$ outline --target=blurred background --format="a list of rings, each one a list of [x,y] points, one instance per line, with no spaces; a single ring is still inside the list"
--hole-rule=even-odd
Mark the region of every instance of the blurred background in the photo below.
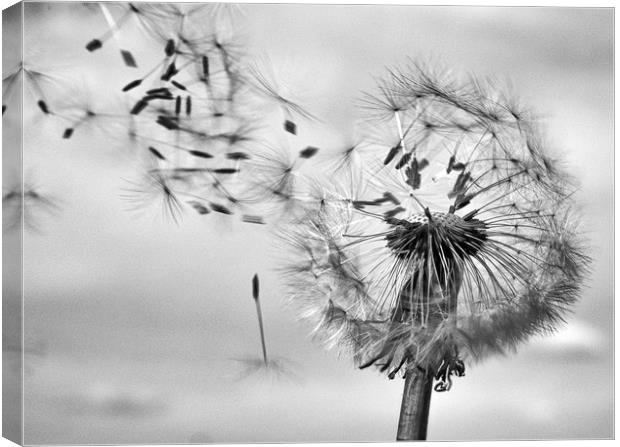
[[[350,359],[337,357],[308,338],[309,328],[297,322],[285,302],[274,261],[279,249],[267,227],[247,225],[226,216],[185,214],[180,225],[162,219],[156,212],[136,217],[119,196],[136,169],[134,148],[109,130],[86,125],[69,140],[61,138],[65,124],[41,113],[28,89],[24,90],[24,175],[55,203],[54,211],[37,216],[37,227],[24,233],[25,359],[25,444],[389,441],[395,439],[403,382],[370,370],[356,371]],[[613,231],[612,224],[613,146],[613,10],[608,8],[366,6],[249,4],[230,8],[245,52],[253,56],[268,55],[272,67],[319,121],[301,127],[298,136],[327,152],[343,148],[353,137],[359,110],[355,105],[362,91],[371,91],[387,67],[406,63],[409,58],[427,61],[462,72],[508,80],[517,96],[537,113],[546,130],[547,141],[581,183],[578,197],[593,258],[592,271],[582,298],[565,325],[553,336],[535,339],[515,353],[469,366],[466,377],[455,381],[452,391],[432,395],[428,440],[553,439],[611,438],[613,434]],[[112,100],[126,83],[143,74],[163,50],[135,26],[124,26],[118,43],[111,41],[95,53],[86,52],[85,44],[108,28],[99,7],[77,3],[25,3],[24,45],[26,62],[49,68],[55,79],[75,86],[63,94],[95,104]],[[282,367],[277,370],[245,371],[262,354],[249,279],[256,273],[260,276],[268,352]],[[117,45],[130,48],[141,69],[124,66]],[[20,17],[5,18],[3,39],[10,39]],[[3,73],[20,62],[14,53],[3,55]],[[4,171],[4,193],[20,175]],[[109,9],[116,16],[122,10],[110,2]],[[6,245],[16,233],[4,232]]]

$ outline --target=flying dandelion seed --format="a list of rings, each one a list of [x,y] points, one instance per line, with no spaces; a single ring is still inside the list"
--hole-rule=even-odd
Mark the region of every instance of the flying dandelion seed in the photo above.
[[[319,149],[312,146],[295,149],[277,146],[267,151],[256,149],[256,142],[263,146],[269,131],[263,107],[268,78],[261,76],[258,66],[247,72],[249,58],[232,15],[234,10],[210,5],[153,5],[131,4],[112,16],[112,6],[102,9],[109,26],[108,33],[97,39],[102,42],[113,36],[118,40],[138,18],[138,24],[158,22],[155,32],[150,34],[161,49],[154,59],[143,61],[148,68],[139,76],[128,80],[118,89],[129,104],[130,136],[146,164],[145,186],[136,188],[129,195],[143,197],[137,202],[148,202],[167,190],[162,185],[175,193],[163,195],[163,214],[175,220],[181,207],[187,204],[201,216],[231,215],[248,224],[266,224],[264,204],[272,211],[275,203],[289,205],[293,195],[293,180],[302,161],[313,158]],[[101,122],[107,115],[87,102],[75,105],[70,103],[59,116],[69,122],[61,136],[66,139],[75,138],[86,123]],[[290,112],[306,117],[310,116],[300,106],[286,100],[286,126],[287,132],[295,134],[298,130]],[[263,89],[256,88],[256,78],[264,81]],[[284,150],[287,154],[276,154],[277,150]],[[296,151],[297,159],[291,154]]]
[[[260,286],[258,274],[255,274],[252,279],[252,297],[255,302],[261,343],[262,354],[262,358],[250,357],[232,359],[244,365],[236,380],[244,379],[252,375],[261,374],[276,379],[299,379],[294,371],[295,364],[286,358],[276,358],[268,357],[267,352],[262,312],[260,301]]]
[[[290,298],[302,317],[314,323],[314,333],[329,345],[351,351],[359,368],[376,367],[391,379],[402,374],[405,384],[397,440],[425,439],[431,391],[449,391],[455,378],[465,375],[465,361],[478,360],[491,353],[511,350],[531,336],[554,330],[577,299],[588,261],[578,235],[578,220],[571,210],[571,182],[539,145],[529,143],[540,140],[534,123],[524,119],[494,86],[470,79],[463,80],[417,66],[391,71],[387,79],[379,82],[378,93],[365,97],[365,107],[371,112],[367,125],[388,139],[374,138],[358,160],[363,175],[356,184],[343,185],[349,197],[335,194],[306,203],[306,213],[283,233],[293,253],[285,268],[289,280]],[[356,166],[338,165],[353,172]]]
[[[260,302],[259,283],[259,279],[257,274],[255,274],[252,280],[252,296],[255,302],[256,306],[259,326],[261,341],[262,350],[264,363],[266,364],[268,363],[264,332],[262,313]]]
[[[94,38],[87,43],[84,47],[90,52],[94,52],[102,48],[107,41],[111,38],[115,39],[124,64],[129,67],[136,68],[137,64],[131,51],[121,48],[121,39],[120,35],[123,28],[129,23],[133,22],[138,24],[139,29],[145,31],[150,35],[157,38],[163,38],[166,34],[166,29],[170,24],[172,14],[167,5],[154,5],[146,3],[128,3],[124,4],[120,3],[116,4],[112,3],[110,7],[120,8],[122,12],[118,18],[115,18],[106,5],[98,4],[98,10],[102,13],[109,28],[104,33]]]
[[[288,133],[292,135],[297,135],[298,128],[296,116],[307,120],[318,121],[318,119],[301,105],[297,99],[293,99],[295,91],[292,86],[287,84],[281,77],[277,75],[272,63],[267,57],[263,57],[252,64],[245,68],[246,76],[248,84],[260,95],[264,97],[270,102],[276,105],[281,109],[283,117],[283,129]]]
[[[158,205],[164,218],[169,218],[176,223],[178,223],[182,212],[183,205],[178,196],[177,192],[172,189],[170,177],[159,171],[153,171],[146,174],[143,181],[129,182],[131,186],[127,187],[121,197],[127,201],[130,205],[130,209],[135,211],[150,207],[155,203]]]
[[[55,93],[61,85],[62,77],[55,73],[53,68],[49,67],[40,67],[34,64],[21,62],[10,70],[7,74],[3,75],[3,87],[2,92],[3,110],[3,114],[7,109],[11,99],[17,90],[18,80],[22,78],[24,85],[24,90],[34,99],[39,110],[45,115],[49,115],[53,114],[53,109],[50,98],[50,93]]]
[[[3,233],[9,232],[19,228],[23,224],[25,229],[36,232],[39,232],[41,228],[41,222],[45,216],[53,216],[59,211],[60,207],[57,199],[41,191],[40,187],[32,182],[27,182],[22,185],[18,185],[9,189],[3,193],[2,199],[3,217]]]

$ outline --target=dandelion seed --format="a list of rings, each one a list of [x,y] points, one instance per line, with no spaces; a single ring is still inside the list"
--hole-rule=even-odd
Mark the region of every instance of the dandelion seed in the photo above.
[[[154,100],[161,100],[170,101],[175,99],[174,95],[168,90],[166,88],[166,91],[159,91],[161,92],[147,94],[143,99],[143,100],[148,102]]]
[[[262,216],[244,215],[242,217],[242,221],[247,223],[260,224],[265,224],[264,220]]]
[[[252,295],[256,305],[259,326],[260,336],[263,358],[265,365],[269,364],[268,363],[267,353],[265,340],[263,323],[262,312],[260,303],[259,290],[259,279],[257,274],[255,274],[252,280]]]
[[[10,70],[8,74],[3,77],[3,112],[6,111],[8,103],[16,90],[17,81],[21,78],[23,81],[23,89],[29,91],[31,95],[35,98],[37,106],[45,115],[52,114],[48,97],[48,90],[56,91],[62,85],[61,78],[53,73],[53,69],[34,66],[29,63],[21,62]]]
[[[182,100],[181,96],[177,96],[176,98],[175,105],[175,115],[180,115],[182,106]]]
[[[297,131],[297,127],[295,123],[289,120],[285,120],[284,125],[284,127],[285,131],[294,135],[296,135]]]
[[[148,147],[148,148],[151,153],[156,157],[161,160],[165,161],[166,159],[157,149],[151,146]]]
[[[160,95],[172,97],[172,94],[168,88],[164,87],[159,87],[161,88],[158,88],[147,90],[146,94],[149,95]]]
[[[231,210],[228,208],[222,205],[214,203],[210,203],[209,205],[213,211],[224,214],[229,215],[233,214]]]
[[[383,193],[383,197],[388,201],[390,201],[395,205],[400,205],[401,203],[391,192],[387,191]]]
[[[247,153],[241,152],[231,152],[226,154],[226,157],[231,160],[235,160],[237,161],[242,160],[246,160],[250,159],[250,157]]]
[[[132,115],[137,115],[141,113],[148,105],[148,102],[142,99],[136,103],[130,111],[131,116]]]
[[[178,89],[186,91],[187,89],[184,85],[174,80],[171,80],[171,84],[178,88]]]
[[[36,102],[42,112],[49,115],[50,111],[45,101],[41,100],[40,100]]]
[[[211,173],[212,172],[216,174],[235,174],[239,172],[239,169],[229,168],[214,168],[216,169],[211,169]]]
[[[318,148],[309,146],[301,151],[299,153],[300,158],[303,158],[308,159],[313,157],[319,150]]]
[[[210,212],[208,208],[203,204],[197,201],[189,201],[188,203],[201,215],[205,215],[209,213]]]
[[[121,55],[124,62],[126,66],[134,68],[138,67],[137,66],[135,59],[130,51],[126,50],[121,50]]]
[[[22,222],[26,230],[39,232],[41,223],[44,216],[54,216],[60,209],[59,200],[42,191],[40,187],[31,181],[16,185],[3,194],[2,198],[3,220],[3,234],[22,227]]]
[[[179,129],[179,125],[178,123],[174,118],[162,115],[161,115],[157,118],[156,122],[162,126],[169,130],[175,130]],[[192,155],[198,156],[202,156],[195,153],[192,152],[200,152],[198,151],[191,151]]]
[[[86,48],[89,52],[92,52],[96,50],[101,48],[103,44],[99,39],[94,39],[87,43]]]
[[[265,59],[258,64],[254,64],[245,68],[248,75],[242,78],[259,93],[263,95],[281,108],[286,118],[285,129],[287,125],[292,128],[293,131],[286,129],[287,132],[295,134],[295,129],[291,126],[294,125],[292,116],[295,115],[312,120],[317,118],[292,99],[291,96],[298,93],[286,85],[281,81],[273,70],[273,66],[269,60]]]
[[[62,137],[63,139],[67,139],[71,138],[74,132],[74,129],[72,128],[66,128],[64,132]]]
[[[400,144],[391,148],[383,162],[384,165],[387,165],[391,163],[391,162],[395,157],[401,150],[401,148]]]
[[[203,151],[193,150],[189,150],[188,153],[196,157],[208,159],[213,157],[212,155],[208,153]]]
[[[384,213],[384,217],[387,219],[391,218],[405,211],[406,211],[406,209],[402,207],[399,206]]]
[[[175,43],[173,39],[169,39],[166,44],[164,51],[167,57],[170,57],[174,55],[175,51]]]
[[[174,62],[172,62],[167,68],[163,75],[161,76],[161,80],[166,81],[170,81],[172,77],[179,73]]]
[[[396,163],[395,169],[400,169],[404,166],[408,164],[412,156],[412,154],[413,153],[409,152],[403,155],[397,164]]]
[[[210,75],[209,68],[209,60],[207,56],[203,56],[202,59],[202,68],[204,79],[205,84],[209,84],[209,79]]]
[[[129,83],[124,87],[123,87],[122,91],[125,92],[129,91],[139,86],[140,86],[143,81],[142,79],[139,79],[132,81]]]

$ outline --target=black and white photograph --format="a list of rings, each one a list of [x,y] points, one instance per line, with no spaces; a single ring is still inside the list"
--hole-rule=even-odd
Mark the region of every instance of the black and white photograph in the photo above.
[[[400,441],[614,440],[614,8],[610,5],[303,3],[22,1],[2,8],[2,433],[8,445],[112,445],[300,443],[390,443]]]

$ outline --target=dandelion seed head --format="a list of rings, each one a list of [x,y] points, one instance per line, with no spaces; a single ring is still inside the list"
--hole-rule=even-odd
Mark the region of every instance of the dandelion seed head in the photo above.
[[[304,211],[284,231],[291,250],[283,271],[290,280],[291,302],[302,318],[311,321],[314,334],[328,345],[352,354],[359,368],[374,366],[392,378],[415,366],[432,372],[438,380],[437,391],[447,391],[452,385],[451,377],[464,375],[464,360],[478,360],[490,353],[511,350],[534,334],[545,333],[559,325],[577,298],[588,260],[573,222],[579,221],[570,202],[572,180],[549,154],[536,122],[527,121],[533,114],[515,111],[514,97],[497,91],[496,83],[429,70],[419,65],[390,70],[387,79],[379,82],[378,93],[365,96],[370,118],[361,124],[371,130],[357,167],[341,163],[325,184],[332,184],[339,175],[350,180],[345,195],[324,193],[321,201],[307,201]]]

